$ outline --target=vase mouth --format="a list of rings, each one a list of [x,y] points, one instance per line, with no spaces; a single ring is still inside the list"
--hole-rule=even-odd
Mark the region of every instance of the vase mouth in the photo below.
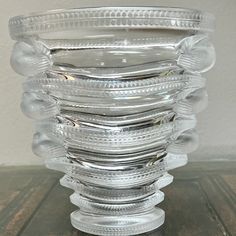
[[[16,16],[9,19],[9,28],[10,34],[13,39],[17,39],[45,33],[64,31],[76,30],[84,28],[90,28],[94,29],[98,28],[119,29],[164,29],[190,31],[203,31],[210,32],[214,30],[214,16],[208,12],[204,12],[200,10],[174,7],[92,7],[88,8],[61,9],[30,13],[31,14]]]

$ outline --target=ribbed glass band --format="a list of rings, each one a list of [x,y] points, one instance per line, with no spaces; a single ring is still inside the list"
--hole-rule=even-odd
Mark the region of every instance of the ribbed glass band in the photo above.
[[[158,162],[154,165],[135,170],[117,171],[105,171],[98,169],[92,168],[88,169],[80,164],[72,162],[66,158],[58,158],[46,160],[45,165],[50,169],[61,171],[70,176],[79,179],[83,182],[98,186],[102,186],[104,187],[109,186],[109,188],[124,188],[135,187],[154,182],[169,170],[185,165],[187,162],[187,155],[176,155],[168,153],[162,162]]]
[[[171,29],[205,31],[213,31],[214,27],[214,18],[211,14],[197,10],[178,8],[154,7],[101,7],[99,8],[86,8],[48,11],[39,13],[35,13],[25,16],[17,16],[10,19],[9,24],[10,34],[13,39],[19,38],[25,35],[30,35],[66,30],[74,30],[80,28],[146,28]]]
[[[154,182],[149,185],[139,186],[141,187],[135,188],[125,189],[125,191],[122,189],[117,189],[111,188],[113,189],[91,186],[84,184],[77,179],[66,175],[62,178],[60,180],[60,184],[75,191],[77,193],[82,195],[87,198],[99,201],[104,201],[107,203],[119,203],[138,200],[151,195],[158,191],[162,188],[170,184],[173,180],[173,176],[167,173],[165,173]]]
[[[153,230],[163,224],[165,216],[164,211],[156,207],[149,211],[136,214],[129,215],[125,217],[120,218],[119,216],[113,216],[113,217],[101,215],[97,215],[84,212],[80,211],[76,211],[71,214],[71,222],[73,226],[82,231],[92,234],[107,236],[121,236],[119,235],[126,236],[135,235],[149,231]],[[90,227],[92,223],[93,227]]]

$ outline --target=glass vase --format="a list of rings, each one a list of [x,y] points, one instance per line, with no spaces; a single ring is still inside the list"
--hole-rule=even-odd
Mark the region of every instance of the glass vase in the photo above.
[[[79,230],[96,235],[108,235],[117,236],[134,235],[153,230],[163,224],[165,216],[164,211],[157,206],[164,198],[164,193],[160,190],[172,182],[173,178],[167,171],[187,164],[187,153],[196,149],[198,142],[198,136],[195,130],[196,122],[196,114],[204,109],[207,103],[207,93],[205,87],[205,79],[201,74],[213,67],[215,60],[215,50],[208,36],[214,29],[214,17],[210,14],[196,10],[160,7],[100,7],[50,11],[11,18],[9,22],[10,35],[16,42],[12,51],[11,64],[15,71],[26,78],[23,83],[23,93],[21,107],[24,114],[34,120],[35,126],[32,148],[34,153],[43,158],[48,168],[64,172],[65,176],[60,181],[61,185],[73,189],[75,193],[70,196],[70,201],[80,209],[71,214],[72,225]]]

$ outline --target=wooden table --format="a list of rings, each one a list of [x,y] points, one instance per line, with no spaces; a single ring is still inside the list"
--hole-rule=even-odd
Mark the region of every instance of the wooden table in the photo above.
[[[215,236],[236,235],[236,162],[224,163],[225,162],[213,163],[201,162],[203,163],[193,163],[172,172],[175,177],[174,183],[164,189],[165,195],[165,201],[160,205],[166,212],[166,218],[165,225],[159,229],[143,235],[158,236]],[[73,192],[59,185],[58,180],[62,174],[40,167],[0,167],[0,236],[84,236],[88,234],[74,230],[70,223],[69,214],[77,208],[69,202],[69,196]]]

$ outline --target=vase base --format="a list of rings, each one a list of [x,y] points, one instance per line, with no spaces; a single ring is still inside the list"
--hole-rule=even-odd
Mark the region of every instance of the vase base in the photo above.
[[[161,226],[164,222],[165,218],[165,214],[163,210],[159,208],[155,207],[149,211],[138,214],[135,214],[123,216],[110,216],[90,214],[85,212],[80,211],[76,211],[71,214],[71,222],[74,227],[84,232],[91,234],[107,236],[122,236],[135,235],[151,231]]]

